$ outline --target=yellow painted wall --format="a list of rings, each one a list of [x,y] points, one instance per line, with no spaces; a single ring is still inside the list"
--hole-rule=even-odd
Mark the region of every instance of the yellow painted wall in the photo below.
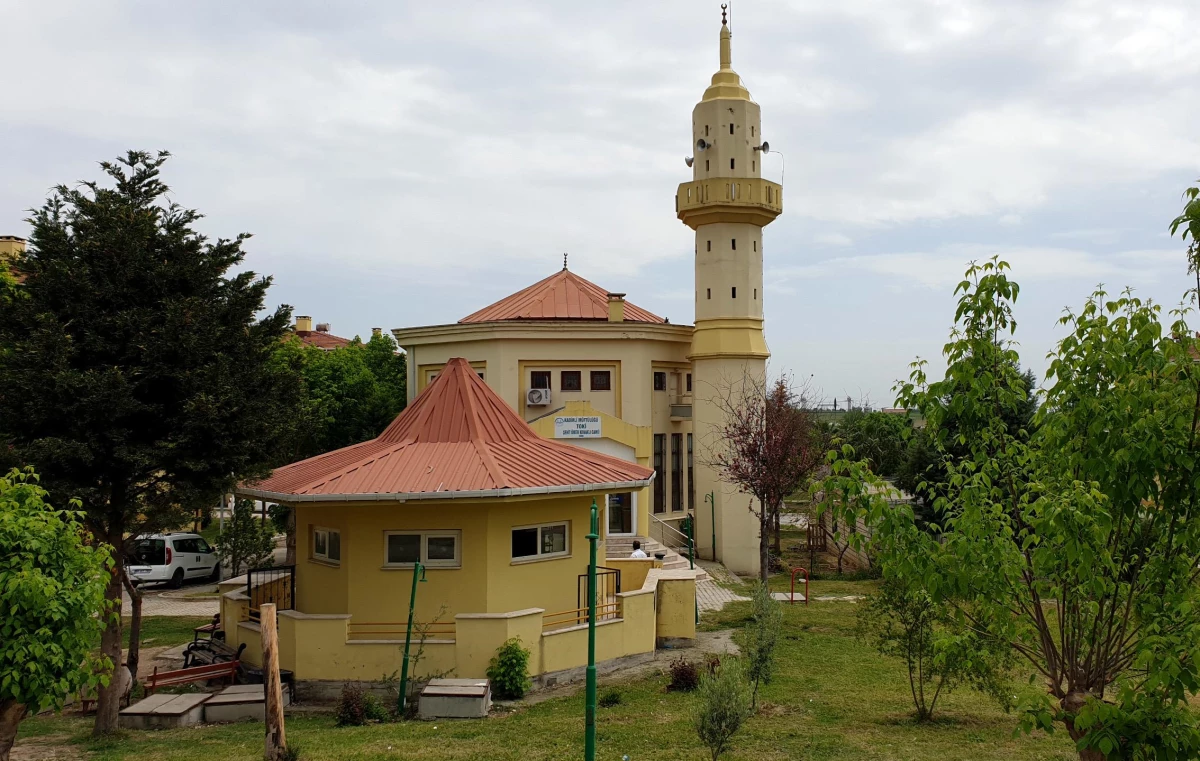
[[[530,651],[529,667],[532,674],[541,673],[538,666],[542,659],[542,610],[537,608],[501,614],[462,615],[456,621],[457,640],[456,645],[456,675],[461,678],[477,678],[484,677],[491,658],[500,646],[510,639],[518,638],[525,649]]]
[[[349,581],[352,570],[353,557],[346,552],[345,532],[347,527],[344,509],[332,509],[305,504],[296,507],[296,597],[296,609],[309,613],[347,613],[349,604]],[[312,529],[316,526],[343,531],[342,564],[334,566],[312,559]]]
[[[494,505],[489,514],[487,561],[487,607],[470,612],[497,613],[534,607],[543,608],[548,614],[577,608],[578,576],[587,572],[589,550],[586,537],[589,531],[591,505],[593,498],[602,505],[605,497],[601,495],[577,495],[544,500]],[[511,558],[511,530],[517,526],[541,524],[569,520],[568,539],[569,556],[535,561],[516,561]],[[601,546],[598,556],[603,557],[604,552]]]
[[[696,635],[695,617],[696,613],[696,592],[694,579],[663,579],[658,582],[657,588],[656,633],[657,638],[694,639]]]

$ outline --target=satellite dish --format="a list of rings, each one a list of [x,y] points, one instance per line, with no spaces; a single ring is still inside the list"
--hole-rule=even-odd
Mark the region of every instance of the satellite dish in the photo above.
[[[698,151],[703,151],[711,145],[702,138],[697,140],[696,147]]]
[[[685,163],[688,167],[692,167],[694,162],[694,158],[690,156],[684,158]]]

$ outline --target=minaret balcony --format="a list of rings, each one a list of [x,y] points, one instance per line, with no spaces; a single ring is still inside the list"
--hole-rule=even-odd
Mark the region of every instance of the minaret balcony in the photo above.
[[[782,185],[759,178],[727,178],[715,177],[683,183],[679,185],[676,197],[676,209],[678,218],[694,230],[703,225],[724,222],[746,223],[761,226],[767,225],[782,213]]]

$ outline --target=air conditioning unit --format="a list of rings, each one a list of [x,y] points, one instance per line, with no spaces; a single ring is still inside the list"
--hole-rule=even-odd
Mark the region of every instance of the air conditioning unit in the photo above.
[[[544,406],[550,404],[551,400],[551,393],[550,389],[538,388],[532,388],[527,390],[526,397],[526,402],[527,406]]]

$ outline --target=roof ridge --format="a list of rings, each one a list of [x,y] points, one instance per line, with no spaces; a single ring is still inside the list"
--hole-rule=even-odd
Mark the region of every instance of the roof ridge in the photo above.
[[[495,460],[482,434],[480,426],[480,411],[473,394],[473,380],[483,383],[464,358],[453,358],[447,365],[447,371],[462,375],[463,379],[457,386],[466,410],[468,430],[470,434],[471,442],[485,467],[494,480],[498,489],[507,486],[507,480],[503,471]],[[464,365],[470,372],[463,371]]]

